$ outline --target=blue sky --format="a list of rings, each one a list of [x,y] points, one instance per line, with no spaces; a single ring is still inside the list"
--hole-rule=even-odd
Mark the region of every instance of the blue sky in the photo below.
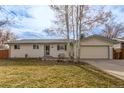
[[[54,14],[52,10],[48,7],[50,6],[45,6],[41,5],[43,6],[5,6],[5,10],[6,9],[12,13],[11,16],[15,18],[13,20],[14,24],[13,22],[9,27],[13,33],[17,35],[20,38],[44,38],[48,37],[48,35],[47,37],[45,33],[43,33],[43,31],[44,29],[50,27],[52,24],[52,22],[51,22],[54,18]],[[9,16],[8,14],[7,16]]]
[[[55,25],[51,22],[53,21],[55,17],[53,16],[55,16],[53,11],[49,8],[50,7],[46,5],[42,6],[44,5],[38,6],[25,6],[20,5],[16,6],[4,6],[6,10],[7,8],[7,10],[12,13],[7,15],[4,14],[5,16],[9,16],[13,18],[14,22],[13,20],[14,23],[9,26],[9,27],[13,33],[17,35],[20,38],[51,38],[51,37],[46,35],[43,31],[43,29],[47,28],[51,26],[53,26]],[[118,18],[116,19],[122,22],[124,22],[124,6],[107,6],[107,10],[112,10],[113,14]],[[3,16],[3,14],[1,15]]]

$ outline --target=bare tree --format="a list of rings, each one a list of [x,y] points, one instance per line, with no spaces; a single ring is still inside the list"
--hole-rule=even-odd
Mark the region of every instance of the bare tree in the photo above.
[[[63,6],[51,6],[51,10],[52,9],[57,13],[56,18],[58,19],[53,22],[57,25],[57,28],[53,28],[55,29],[50,31],[58,31],[56,32],[60,31],[60,35],[61,33],[67,40],[67,44],[68,58],[70,58],[70,47],[69,49],[70,45],[70,7],[67,5]]]
[[[124,23],[119,23],[119,21],[114,21],[112,18],[110,21],[105,24],[101,32],[101,36],[102,35],[108,38],[116,38],[121,37],[122,34],[124,34]]]
[[[104,11],[104,6],[88,6],[82,5],[79,5],[75,6],[51,6],[51,9],[55,12],[56,16],[56,20],[53,22],[56,24],[55,29],[54,27],[52,31],[54,31],[60,34],[60,35],[64,35],[67,39],[67,40],[71,39],[71,36],[76,42],[76,49],[75,47],[76,54],[75,54],[78,61],[79,61],[80,57],[80,39],[81,33],[85,33],[87,31],[92,31],[92,28],[100,25],[105,23],[111,16],[111,12]]]
[[[110,19],[111,15],[111,14],[110,10],[109,12],[106,12],[105,13],[104,8],[103,6],[98,8],[98,6],[96,7],[92,6],[88,6],[80,5],[81,6],[76,6],[76,31],[75,29],[76,33],[76,49],[75,47],[76,51],[75,49],[76,53],[76,58],[78,62],[80,59],[80,43],[81,33],[83,34],[87,31],[92,31],[92,28],[99,26],[103,24]]]
[[[13,34],[13,33],[8,30],[4,29],[0,29],[0,48],[4,48],[5,44],[4,43],[10,40],[14,40],[17,39],[17,36]]]
[[[65,20],[67,33],[67,44],[68,56],[70,59],[69,55],[70,57],[70,47],[69,49],[70,45],[70,35],[69,22],[69,9],[68,5],[65,5]]]
[[[17,36],[16,36],[11,32],[9,31],[7,25],[8,25],[14,22],[13,20],[15,16],[16,18],[15,14],[12,13],[12,11],[8,11],[5,7],[6,6],[0,6],[0,14],[2,17],[0,19],[0,48],[2,48],[6,45],[4,43],[9,40],[13,40],[17,38]],[[6,15],[6,16],[5,17],[5,15]],[[10,15],[11,15],[11,16],[10,17]]]

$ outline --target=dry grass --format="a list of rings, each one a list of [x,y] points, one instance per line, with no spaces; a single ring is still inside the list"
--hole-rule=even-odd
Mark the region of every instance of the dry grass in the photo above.
[[[123,81],[105,73],[101,71],[90,65],[86,64],[78,64],[60,63],[56,63],[55,61],[43,62],[41,60],[35,59],[9,59],[7,60],[0,60],[0,87],[17,87],[21,88],[25,87],[32,88],[39,87],[37,88],[52,87],[57,87],[55,88],[62,87],[66,87],[70,88],[71,87],[94,87],[124,87],[124,81]]]

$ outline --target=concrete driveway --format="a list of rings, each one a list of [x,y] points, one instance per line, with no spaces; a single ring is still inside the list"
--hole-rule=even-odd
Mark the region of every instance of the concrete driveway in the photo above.
[[[83,62],[85,62],[97,67],[98,68],[102,70],[107,72],[108,73],[117,77],[123,80],[124,80],[124,60],[83,60]]]

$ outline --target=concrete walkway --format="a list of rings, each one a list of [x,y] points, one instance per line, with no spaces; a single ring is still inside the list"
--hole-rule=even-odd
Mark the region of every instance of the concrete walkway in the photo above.
[[[82,61],[90,64],[97,67],[98,68],[102,70],[107,72],[108,73],[117,77],[123,80],[124,80],[124,60],[82,60]]]

